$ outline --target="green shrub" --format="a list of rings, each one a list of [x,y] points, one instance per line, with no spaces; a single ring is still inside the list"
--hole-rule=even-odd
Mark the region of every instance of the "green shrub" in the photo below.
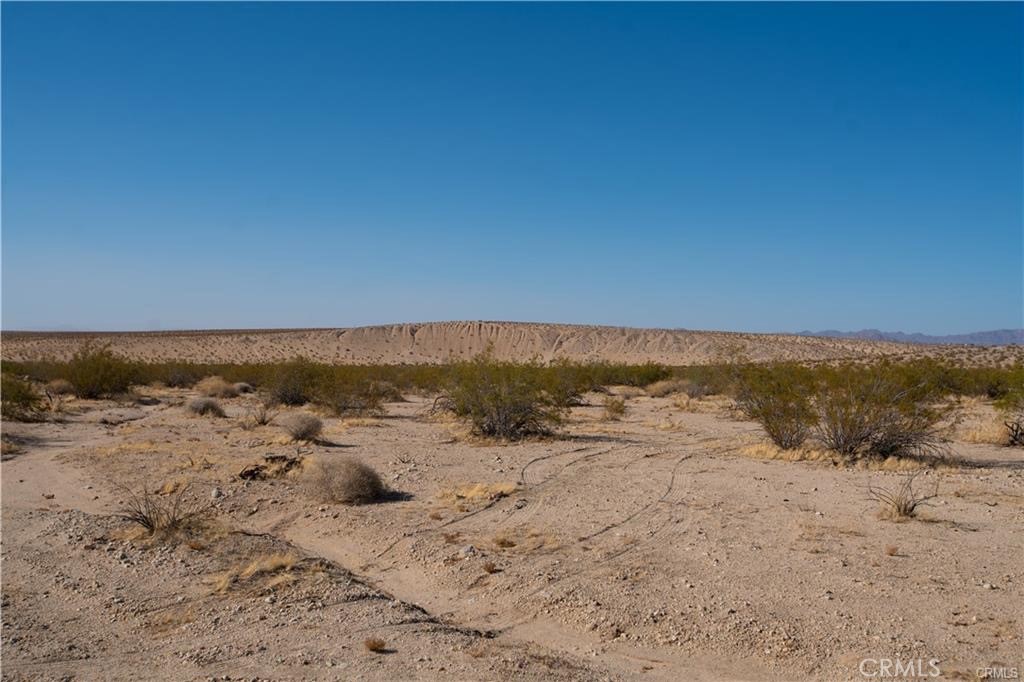
[[[386,389],[377,382],[351,382],[333,377],[322,381],[316,391],[313,401],[337,416],[358,416],[383,413],[383,404]]]
[[[815,403],[818,415],[817,435],[827,448],[849,459],[899,457],[906,456],[919,457],[942,454],[944,440],[937,426],[945,412],[936,406],[938,399],[934,385],[927,382],[908,387],[901,385],[900,373],[892,374],[885,365],[854,372],[849,371],[826,378]]]
[[[304,405],[312,399],[324,367],[319,366],[304,358],[297,358],[288,362],[278,365],[274,370],[268,386],[269,395],[272,400],[280,404],[292,406]]]
[[[740,408],[747,417],[761,424],[772,442],[782,449],[796,449],[805,443],[814,422],[814,415],[807,397],[808,378],[806,369],[796,365],[767,369],[750,370],[743,379],[737,401]]]
[[[29,382],[7,373],[3,373],[0,383],[0,408],[3,418],[18,421],[31,421],[39,418],[41,407],[41,398],[34,388]]]
[[[65,378],[71,382],[78,397],[90,399],[114,396],[127,392],[134,380],[135,372],[132,364],[118,357],[106,347],[96,348],[86,345],[79,350],[68,363]]]
[[[435,408],[446,410],[469,420],[475,433],[479,435],[510,440],[518,440],[528,436],[549,434],[554,426],[561,424],[568,401],[575,396],[569,394],[551,395],[551,375],[544,372],[542,367],[534,363],[524,365],[494,360],[489,354],[484,354],[471,361],[454,364],[449,368],[450,374],[446,390],[435,404]]]

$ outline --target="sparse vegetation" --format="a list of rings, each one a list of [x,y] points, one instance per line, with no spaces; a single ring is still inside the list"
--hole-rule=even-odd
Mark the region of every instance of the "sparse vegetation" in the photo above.
[[[569,402],[574,396],[562,389],[556,397],[549,389],[550,376],[538,371],[538,365],[520,365],[495,360],[485,353],[471,361],[452,365],[446,391],[436,400],[435,409],[449,411],[460,417],[468,418],[477,435],[515,441],[529,436],[550,434],[553,428],[561,423]]]
[[[307,465],[306,479],[313,495],[324,502],[346,504],[365,504],[377,501],[384,497],[386,489],[380,477],[372,468],[356,459],[348,457],[329,458],[321,458]]]
[[[279,413],[279,410],[275,407],[265,403],[261,403],[249,408],[245,422],[249,428],[254,428],[257,426],[266,426],[273,422]]]
[[[751,419],[760,423],[773,443],[784,450],[796,449],[803,445],[809,435],[814,416],[806,392],[806,372],[803,367],[793,366],[790,373],[774,371],[751,372],[744,380],[738,398],[740,409]]]
[[[127,499],[117,513],[119,517],[141,527],[151,538],[168,539],[179,533],[195,529],[209,510],[209,506],[202,505],[189,498],[190,485],[186,484],[177,487],[176,492],[166,497],[157,496],[144,487],[139,494],[127,488],[122,488]]]
[[[0,408],[2,412],[3,418],[19,421],[30,421],[39,418],[41,403],[41,398],[31,383],[8,373],[3,373],[0,385]]]
[[[626,415],[626,404],[624,399],[612,396],[606,396],[603,401],[604,415],[604,420],[615,421],[621,420]]]
[[[199,392],[203,396],[219,398],[236,398],[239,392],[234,385],[229,383],[220,376],[209,376],[195,384],[195,390]]]
[[[67,364],[65,378],[74,386],[75,394],[80,398],[92,399],[115,396],[126,393],[133,382],[136,374],[133,365],[118,357],[106,347],[95,348],[86,344],[77,352]]]
[[[386,642],[379,638],[366,638],[363,643],[365,648],[369,651],[375,653],[385,653],[388,651]]]
[[[869,497],[880,504],[879,517],[894,520],[906,520],[916,516],[918,508],[927,504],[938,495],[938,481],[936,480],[933,491],[929,494],[925,494],[914,488],[914,483],[919,473],[915,472],[904,476],[900,485],[893,489],[869,486],[868,491]]]
[[[323,424],[322,420],[314,415],[306,413],[297,413],[288,416],[280,420],[282,427],[291,438],[295,441],[312,441],[319,437],[323,428]]]
[[[215,399],[207,397],[199,397],[188,402],[186,408],[189,413],[200,416],[210,416],[220,418],[226,417],[226,413],[220,405]]]

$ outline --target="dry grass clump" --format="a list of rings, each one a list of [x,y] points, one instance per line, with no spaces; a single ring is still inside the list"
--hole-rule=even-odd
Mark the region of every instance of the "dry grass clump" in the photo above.
[[[626,404],[624,399],[611,396],[606,396],[603,402],[604,413],[603,414],[604,419],[610,421],[617,421],[622,419],[626,413]]]
[[[1012,414],[1004,424],[1008,433],[1008,445],[1014,447],[1024,447],[1024,410]]]
[[[64,396],[62,395],[70,395],[74,394],[74,386],[68,380],[59,378],[49,381],[45,386],[44,391],[48,394]]]
[[[375,502],[383,498],[387,490],[380,477],[372,468],[356,459],[348,457],[327,459],[318,459],[307,465],[305,480],[313,495],[324,502],[346,504],[363,504]]]
[[[637,386],[627,385],[613,385],[606,388],[611,395],[624,399],[632,399],[647,395],[644,389]]]
[[[158,497],[144,487],[141,493],[136,493],[126,487],[122,488],[127,498],[118,512],[117,516],[142,528],[151,538],[164,540],[173,538],[180,533],[197,529],[201,524],[203,518],[210,509],[209,505],[202,505],[188,496],[190,485],[185,483],[178,486],[175,492],[166,497]]]
[[[647,395],[657,398],[680,394],[685,394],[688,398],[697,399],[710,395],[711,389],[705,384],[689,379],[674,378],[655,382],[645,387]]]
[[[214,592],[223,593],[234,587],[244,584],[247,588],[259,591],[269,591],[279,586],[291,583],[297,578],[296,569],[300,561],[296,555],[290,552],[276,552],[256,557],[248,563],[235,568],[209,581],[213,588]]]
[[[490,502],[510,495],[518,489],[516,483],[502,482],[500,483],[486,484],[482,483],[466,484],[440,490],[436,497],[441,501],[450,504],[457,508],[464,508],[466,503]]]
[[[369,651],[375,653],[385,653],[388,651],[387,644],[385,641],[379,638],[366,638],[363,643],[364,647]]]
[[[233,384],[234,391],[238,394],[249,394],[255,391],[254,387],[250,384],[246,382],[237,382]]]
[[[289,436],[295,441],[312,441],[319,437],[323,428],[323,424],[322,420],[314,415],[306,413],[297,413],[286,417],[281,420],[282,427]]]
[[[243,428],[248,430],[260,426],[264,426],[268,425],[276,418],[279,413],[278,409],[265,403],[261,403],[248,409],[246,417],[242,423]]]
[[[221,377],[217,376],[211,376],[203,379],[195,384],[195,388],[202,396],[221,398],[233,398],[238,396],[239,392],[234,385],[229,383]]]
[[[192,400],[188,402],[186,408],[189,413],[200,416],[211,416],[219,418],[225,417],[226,415],[223,409],[215,399],[207,397],[200,397]]]
[[[929,501],[938,496],[938,483],[936,479],[934,488],[930,494],[926,494],[915,489],[914,482],[919,474],[915,472],[904,477],[902,483],[897,487],[892,489],[869,486],[868,493],[870,498],[880,503],[879,517],[887,519],[900,521],[916,517],[918,507],[927,505]]]
[[[738,452],[744,456],[759,459],[786,461],[802,461],[835,462],[836,458],[832,453],[805,445],[798,448],[784,449],[770,442],[761,442],[742,447]]]

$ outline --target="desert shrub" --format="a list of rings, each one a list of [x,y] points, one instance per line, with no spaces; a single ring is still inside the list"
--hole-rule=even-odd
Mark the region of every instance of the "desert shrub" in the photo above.
[[[236,394],[246,394],[253,393],[255,389],[250,383],[242,381],[244,382],[237,382],[233,384],[233,388]]]
[[[1024,447],[1024,389],[1013,387],[993,403],[1002,416],[1002,421],[1005,428],[1005,444],[1014,447]]]
[[[383,413],[384,389],[379,382],[351,382],[332,378],[321,382],[320,386],[316,390],[313,400],[316,404],[325,408],[337,416],[357,416]]]
[[[208,397],[202,397],[191,400],[187,403],[186,408],[189,413],[200,416],[211,416],[220,418],[225,417],[225,413],[223,409],[215,399]]]
[[[152,375],[153,380],[161,381],[167,386],[173,388],[188,388],[193,386],[202,378],[203,374],[202,370],[194,365],[186,363],[173,363],[160,368],[154,368]]]
[[[549,434],[552,428],[562,422],[567,396],[552,396],[546,387],[545,377],[536,363],[523,365],[495,360],[485,353],[473,360],[452,365],[446,390],[435,402],[435,409],[449,411],[470,421],[474,432],[482,436],[516,440],[533,435]]]
[[[126,394],[134,380],[136,372],[132,364],[118,357],[106,347],[96,348],[86,345],[77,352],[67,364],[65,377],[74,387],[76,395],[80,398],[92,399]]]
[[[311,441],[316,439],[321,434],[323,426],[322,420],[314,415],[306,413],[296,413],[288,416],[280,420],[282,427],[291,438],[296,441]]]
[[[380,477],[372,468],[356,459],[348,457],[326,459],[318,459],[309,464],[305,473],[306,481],[313,495],[322,502],[348,504],[363,504],[377,501],[385,495],[386,489]]]
[[[195,384],[195,388],[200,394],[208,397],[227,398],[232,398],[237,396],[238,392],[234,385],[230,384],[226,380],[219,376],[209,376]]]
[[[940,454],[944,440],[937,426],[944,412],[932,405],[936,398],[926,384],[904,388],[882,369],[870,369],[859,373],[846,373],[822,385],[815,403],[818,415],[817,436],[827,448],[849,459],[858,459],[864,457],[922,456]]]
[[[320,380],[323,369],[310,361],[302,358],[297,358],[288,362],[280,364],[275,368],[268,384],[268,391],[271,399],[280,404],[292,406],[304,405],[312,399],[316,387]]]
[[[785,370],[751,372],[745,377],[737,400],[739,407],[746,416],[760,424],[774,444],[786,450],[799,448],[806,441],[813,423],[813,414],[806,390],[807,383],[803,369],[793,366],[788,374]]]
[[[250,427],[269,425],[280,412],[274,406],[264,403],[259,404],[249,408],[246,421]]]
[[[44,391],[48,394],[57,396],[70,395],[74,394],[74,387],[69,380],[57,378],[47,382]]]
[[[922,493],[913,486],[918,474],[914,473],[904,476],[900,485],[892,489],[869,486],[868,493],[870,498],[880,503],[880,517],[898,520],[913,518],[916,514],[919,507],[925,505],[938,494],[938,484],[937,480],[933,491],[929,494]]]
[[[41,398],[31,383],[8,373],[3,373],[0,382],[0,408],[3,418],[19,421],[29,421],[37,419],[40,415],[41,403]]]
[[[624,417],[626,412],[626,404],[624,399],[613,396],[606,396],[603,402],[604,414],[605,419],[611,421],[618,421]]]
[[[195,529],[209,510],[209,506],[200,504],[188,497],[189,483],[181,486],[168,497],[160,497],[143,488],[141,492],[137,493],[127,488],[121,487],[127,499],[117,513],[119,517],[143,528],[150,536],[168,539],[180,532]]]

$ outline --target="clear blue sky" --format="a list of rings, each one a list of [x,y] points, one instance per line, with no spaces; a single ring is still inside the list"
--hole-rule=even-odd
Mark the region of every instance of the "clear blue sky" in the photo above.
[[[454,319],[502,319],[760,331],[871,327],[940,333],[1022,326],[1024,4],[195,4],[2,4],[3,328],[121,329],[328,326]]]

